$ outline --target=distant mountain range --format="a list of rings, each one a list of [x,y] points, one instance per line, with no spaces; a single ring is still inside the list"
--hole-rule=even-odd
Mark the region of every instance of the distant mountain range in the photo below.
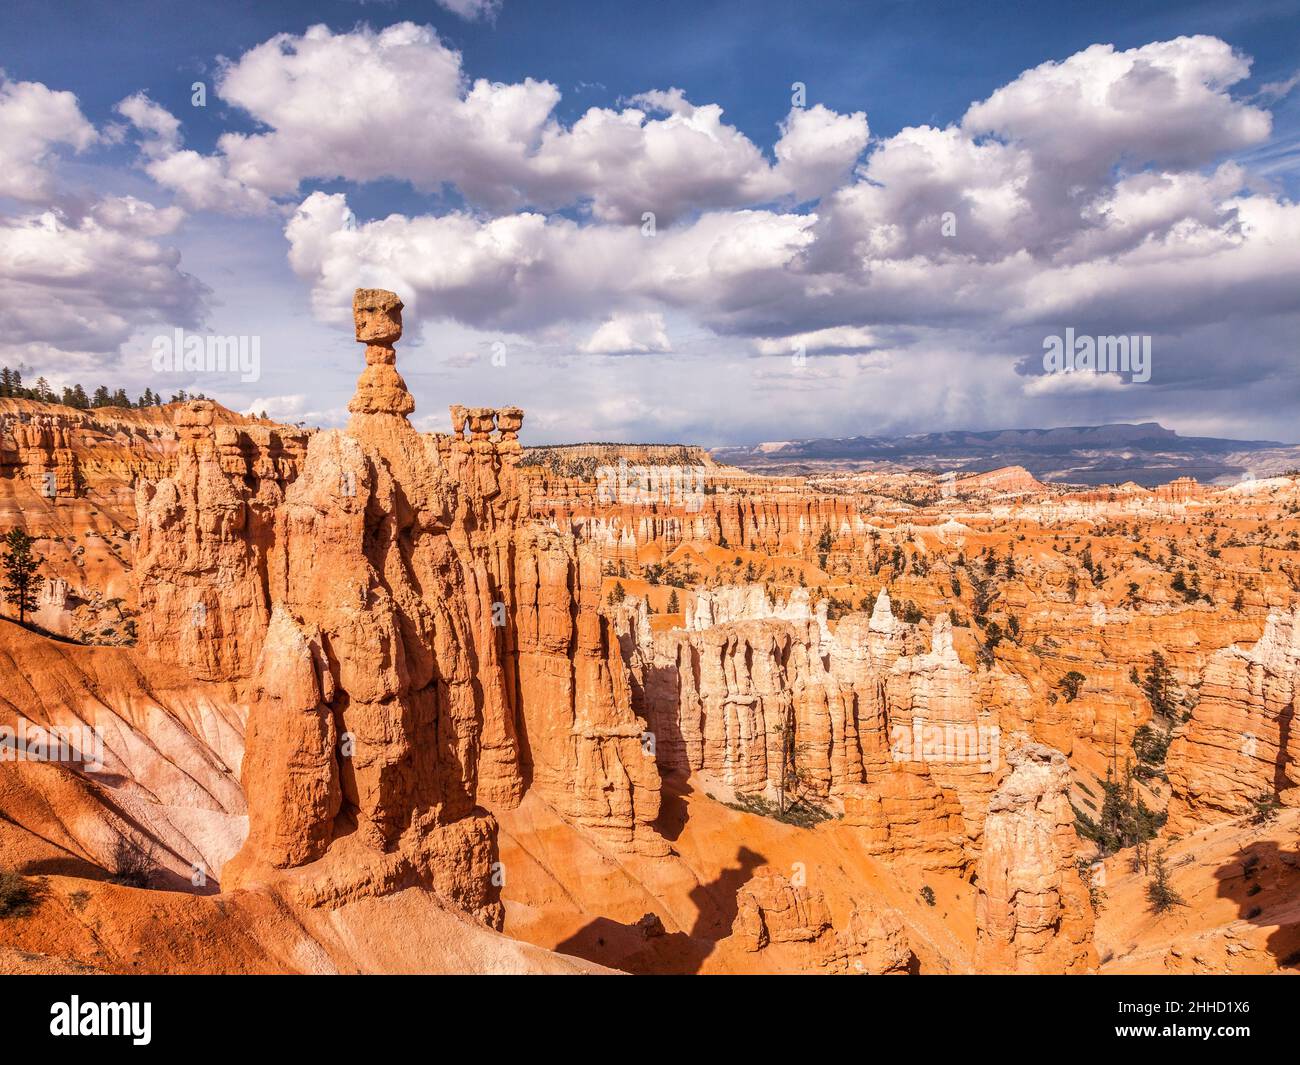
[[[944,432],[894,437],[863,436],[771,442],[748,446],[718,447],[711,452],[716,461],[774,475],[804,475],[843,470],[880,469],[894,471],[922,469],[938,472],[976,473],[1011,465],[1022,465],[1040,480],[1091,485],[1131,481],[1150,487],[1187,475],[1205,483],[1235,482],[1248,474],[1263,478],[1300,468],[1300,447],[1272,441],[1250,441],[1201,437],[1185,437],[1154,422],[1052,428]]]

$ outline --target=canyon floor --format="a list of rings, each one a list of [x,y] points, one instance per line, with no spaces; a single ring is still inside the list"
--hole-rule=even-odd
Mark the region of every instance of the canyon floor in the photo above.
[[[137,411],[0,400],[0,528],[32,536],[42,579],[29,617],[0,617],[0,972],[215,973],[1300,973],[1300,729],[1293,725],[1300,673],[1300,480],[1288,475],[1210,487],[1184,477],[1159,486],[1047,484],[1020,467],[768,476],[721,464],[699,447],[601,444],[522,448],[523,410],[452,407],[452,433],[418,433],[407,420],[415,404],[396,367],[402,303],[384,290],[358,290],[353,310],[365,357],[347,429],[312,430],[241,417],[206,399]]]

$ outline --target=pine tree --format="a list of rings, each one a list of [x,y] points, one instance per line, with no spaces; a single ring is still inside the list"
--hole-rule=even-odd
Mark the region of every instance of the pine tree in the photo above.
[[[786,710],[785,718],[779,727],[782,745],[782,749],[779,791],[779,814],[783,817],[787,809],[787,791],[791,778],[795,775],[794,727],[793,706]]]
[[[1134,868],[1146,869],[1149,864],[1149,843],[1165,822],[1165,815],[1146,806],[1135,784],[1135,774],[1132,761],[1126,758],[1122,778],[1118,774],[1117,753],[1113,752],[1107,767],[1105,780],[1100,782],[1103,794],[1102,806],[1097,823],[1079,819],[1080,835],[1094,841],[1103,857],[1130,847],[1135,847]]]
[[[3,539],[5,550],[0,557],[0,567],[4,574],[3,590],[5,601],[18,608],[20,623],[24,623],[27,612],[36,610],[37,604],[36,595],[44,581],[37,571],[44,561],[32,553],[32,539],[21,529],[13,529]]]
[[[829,527],[824,527],[818,541],[818,552],[819,568],[825,570],[829,553],[833,544],[833,538]]]
[[[667,605],[666,612],[671,614],[679,612],[680,605],[676,589],[674,589],[670,594]]]
[[[1162,654],[1158,651],[1153,651],[1151,662],[1146,673],[1142,686],[1154,714],[1169,717],[1174,714],[1174,683],[1172,674],[1168,667]]]
[[[1065,694],[1066,702],[1072,702],[1078,695],[1083,685],[1086,681],[1086,677],[1078,671],[1070,670],[1059,680],[1059,686]]]
[[[1146,896],[1151,905],[1152,912],[1158,915],[1166,912],[1176,906],[1185,905],[1185,901],[1172,887],[1166,861],[1164,847],[1155,854],[1154,865],[1155,869],[1153,878],[1146,886]]]
[[[1121,845],[1123,810],[1121,785],[1114,779],[1114,765],[1108,765],[1106,779],[1102,784],[1103,800],[1095,840],[1103,856],[1117,852]]]

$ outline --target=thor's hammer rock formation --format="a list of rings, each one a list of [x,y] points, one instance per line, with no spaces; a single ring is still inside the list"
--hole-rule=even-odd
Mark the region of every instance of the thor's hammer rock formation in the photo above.
[[[452,408],[453,434],[421,434],[407,420],[415,404],[395,365],[404,305],[391,291],[360,288],[353,299],[356,335],[366,355],[346,430],[315,431],[287,461],[240,464],[223,456],[206,402],[191,402],[177,417],[182,452],[177,477],[140,489],[137,563],[142,639],[164,642],[197,674],[239,678],[248,696],[247,748],[242,775],[249,802],[249,838],[222,873],[223,886],[275,886],[312,906],[422,885],[494,927],[501,924],[495,819],[489,811],[514,806],[531,786],[564,817],[616,852],[666,853],[666,845],[652,828],[659,806],[659,774],[640,742],[646,726],[630,710],[626,670],[599,606],[599,561],[565,535],[525,525],[525,484],[516,474],[523,411]]]

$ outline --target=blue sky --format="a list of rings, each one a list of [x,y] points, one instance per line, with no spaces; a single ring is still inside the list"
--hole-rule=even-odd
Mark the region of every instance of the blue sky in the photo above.
[[[386,284],[407,300],[409,327],[398,357],[426,428],[443,428],[447,403],[524,405],[526,439],[690,440],[710,444],[816,436],[1155,419],[1189,433],[1294,439],[1300,219],[1300,3],[1194,4],[532,4],[430,3],[7,5],[0,15],[0,160],[14,177],[0,187],[1,360],[58,381],[202,390],[236,407],[319,424],[340,424],[361,359],[346,324],[346,292],[356,284]],[[260,338],[261,379],[159,376],[148,358],[153,338],[174,328]],[[1043,338],[1064,331],[1153,336],[1151,381],[1115,374],[1044,375]],[[641,237],[643,210],[656,214],[657,234]],[[204,82],[207,106],[191,106],[193,82]]]
[[[362,20],[378,26],[406,20],[433,25],[475,73],[498,82],[547,77],[566,93],[558,113],[570,121],[586,107],[665,85],[681,85],[694,97],[724,103],[729,120],[754,140],[770,147],[793,80],[813,83],[818,99],[842,112],[868,106],[874,132],[884,135],[918,122],[944,124],[1021,71],[1103,41],[1124,49],[1192,33],[1217,36],[1254,58],[1250,85],[1286,79],[1300,64],[1300,4],[1288,2],[1242,4],[1170,2],[1115,5],[997,2],[915,3],[701,3],[683,0],[636,4],[565,2],[503,4],[493,21],[468,22],[431,2],[185,3],[50,3],[12,0],[0,15],[0,60],[11,77],[40,80],[76,91],[88,114],[105,117],[128,90],[143,89],[174,112],[189,104],[189,81],[212,72],[217,56],[233,56],[279,32],[299,33],[319,22],[344,31]],[[207,149],[227,125],[213,110],[186,120],[190,140]],[[1300,116],[1292,99],[1291,122]]]

